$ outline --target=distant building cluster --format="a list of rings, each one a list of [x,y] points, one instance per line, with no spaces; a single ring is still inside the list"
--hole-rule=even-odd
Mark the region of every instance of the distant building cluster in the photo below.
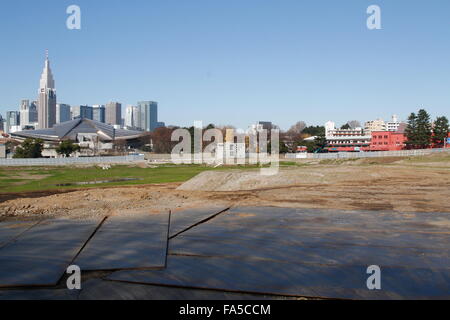
[[[404,133],[407,124],[399,121],[397,116],[393,115],[391,121],[385,122],[382,118],[365,122],[364,128],[360,127],[344,129],[337,128],[334,122],[328,121],[325,125],[325,135],[329,152],[341,152],[364,151],[388,151],[401,150],[405,147],[406,137]]]
[[[23,100],[20,103],[19,110],[11,111],[6,112],[5,119],[0,114],[0,131],[10,135],[21,131],[34,130],[51,129],[57,124],[79,119],[93,120],[102,123],[110,125],[117,129],[125,129],[141,131],[154,131],[156,128],[166,126],[163,122],[158,122],[158,103],[153,101],[144,101],[138,102],[136,106],[128,106],[125,111],[125,118],[122,117],[122,104],[118,102],[109,102],[104,105],[71,105],[57,102],[57,97],[54,78],[47,53],[38,91],[38,97],[37,101]]]

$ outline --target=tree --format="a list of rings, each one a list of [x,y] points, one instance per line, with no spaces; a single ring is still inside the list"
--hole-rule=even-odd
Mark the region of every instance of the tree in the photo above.
[[[56,152],[61,155],[63,155],[67,157],[69,157],[71,154],[80,150],[80,146],[76,144],[69,140],[64,140],[66,141],[62,141],[58,147],[56,148]]]
[[[24,141],[20,146],[16,148],[16,152],[15,153],[14,158],[41,158],[43,149],[44,141],[41,139],[36,139],[28,138],[24,140]]]
[[[353,129],[360,128],[361,127],[361,123],[359,121],[355,120],[351,120],[346,123],[351,127],[349,128]]]
[[[302,133],[303,131],[307,126],[305,122],[303,121],[299,121],[288,130],[288,133],[294,135]]]
[[[351,127],[348,123],[346,124],[345,124],[342,126],[341,127],[342,130],[346,130],[351,129]]]
[[[414,147],[417,145],[417,117],[415,113],[411,113],[407,121],[407,126],[405,130],[405,135],[407,139],[406,144],[409,148]]]
[[[433,138],[433,142],[437,145],[443,146],[444,145],[449,133],[449,123],[448,119],[444,116],[437,118],[434,124],[433,133],[434,133]]]
[[[405,134],[407,139],[406,143],[408,147],[417,148],[426,148],[430,146],[432,135],[432,128],[429,115],[424,109],[420,109],[417,114],[413,113],[409,116],[407,126],[405,130]]]
[[[432,135],[432,128],[430,119],[430,115],[423,109],[420,109],[417,115],[417,122],[416,120],[417,128],[417,135],[416,137],[417,141],[417,145],[422,148],[426,148],[430,146]]]
[[[280,142],[279,148],[280,147],[279,153],[281,154],[285,154],[289,152],[289,148],[284,142]]]
[[[326,145],[327,147],[327,142],[326,138],[325,133],[321,133],[315,138],[314,142],[316,146],[316,148],[315,152],[320,152],[325,149]]]
[[[310,126],[306,128],[305,128],[302,133],[307,134],[311,136],[318,136],[322,134],[325,135],[325,127],[323,126]]]
[[[166,154],[170,154],[171,153],[173,148],[178,142],[172,142],[171,140],[172,132],[175,130],[170,128],[160,127],[162,128],[158,128],[152,133],[153,147],[153,151],[156,153]]]

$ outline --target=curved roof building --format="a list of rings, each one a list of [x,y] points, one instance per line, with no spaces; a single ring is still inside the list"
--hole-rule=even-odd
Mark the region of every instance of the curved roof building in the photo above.
[[[99,141],[106,143],[121,140],[133,140],[141,137],[145,134],[140,131],[117,129],[110,125],[93,120],[82,118],[84,119],[78,119],[54,125],[53,128],[36,130],[31,130],[16,132],[11,137],[22,139],[31,138],[39,138],[49,142],[57,142],[67,140],[77,141],[79,136],[96,135],[99,139]]]

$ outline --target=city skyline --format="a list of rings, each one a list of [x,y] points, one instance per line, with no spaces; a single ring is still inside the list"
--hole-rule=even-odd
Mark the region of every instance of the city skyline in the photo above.
[[[259,120],[269,120],[284,129],[301,120],[313,125],[321,125],[331,118],[339,124],[351,120],[388,119],[395,112],[402,121],[414,110],[425,107],[434,118],[439,115],[449,116],[450,94],[446,88],[450,71],[450,66],[445,63],[450,47],[445,40],[450,34],[450,30],[445,13],[450,6],[445,0],[424,4],[401,1],[394,3],[378,1],[382,11],[383,30],[368,30],[365,24],[367,16],[365,10],[373,1],[348,1],[339,5],[325,1],[297,3],[288,0],[282,7],[268,2],[258,5],[254,1],[207,4],[203,1],[189,5],[139,1],[132,7],[112,1],[78,2],[83,14],[82,30],[68,30],[65,26],[67,1],[56,4],[46,1],[30,10],[21,10],[22,1],[5,4],[10,9],[0,12],[1,33],[9,47],[0,54],[1,60],[10,62],[3,69],[10,76],[0,80],[0,84],[5,90],[0,102],[0,113],[5,117],[7,111],[18,110],[22,99],[35,100],[36,78],[41,71],[43,51],[48,48],[51,53],[53,71],[58,79],[58,103],[73,105],[106,104],[109,100],[122,103],[122,119],[125,115],[125,107],[150,97],[164,106],[159,115],[169,124],[191,126],[195,120],[221,125],[230,124],[242,129]],[[37,26],[31,22],[42,14],[49,20]],[[43,41],[37,34],[47,34],[50,41]],[[28,50],[19,49],[26,42]],[[94,19],[100,14],[107,19]]]

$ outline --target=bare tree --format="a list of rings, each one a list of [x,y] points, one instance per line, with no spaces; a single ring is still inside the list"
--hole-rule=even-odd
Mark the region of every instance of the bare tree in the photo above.
[[[151,136],[153,141],[154,152],[157,153],[167,154],[171,153],[171,152],[173,148],[178,142],[172,142],[171,139],[173,129],[166,128],[164,127],[160,127],[162,128],[157,128],[152,134]]]
[[[351,120],[346,123],[350,126],[351,129],[355,129],[361,127],[361,123],[357,120]]]
[[[289,133],[294,134],[298,134],[302,133],[302,132],[307,126],[307,124],[303,121],[299,121],[288,130]]]

